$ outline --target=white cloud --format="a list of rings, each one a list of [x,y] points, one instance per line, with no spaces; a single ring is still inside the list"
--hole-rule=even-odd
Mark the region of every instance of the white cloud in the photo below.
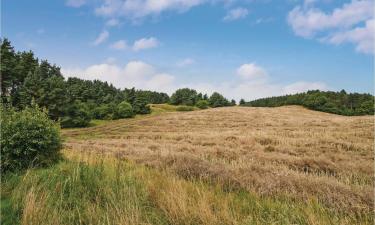
[[[110,48],[117,50],[124,50],[128,49],[128,46],[126,41],[124,40],[121,40],[117,41],[110,45]]]
[[[106,25],[111,27],[116,26],[118,26],[120,23],[121,22],[117,19],[111,18],[113,19],[109,19],[106,23]]]
[[[103,4],[95,9],[96,14],[102,16],[107,17],[111,16],[112,17],[124,17],[133,20],[139,20],[144,18],[148,16],[156,16],[160,14],[165,11],[177,11],[182,12],[188,10],[193,7],[201,4],[207,1],[205,0],[105,0]]]
[[[356,44],[356,49],[358,52],[367,53],[369,54],[374,53],[374,42],[375,20],[373,19],[371,20],[366,21],[365,26],[361,27],[357,27],[350,30],[338,32],[334,34],[327,38],[323,39],[323,41],[335,44],[341,44],[346,42],[350,42]]]
[[[191,58],[186,58],[184,59],[179,61],[175,64],[179,67],[183,67],[191,65],[195,63],[195,60]]]
[[[72,7],[76,7],[76,8],[80,7],[85,4],[86,4],[86,0],[67,0],[66,3],[66,5]]]
[[[240,66],[237,70],[237,73],[241,78],[246,79],[254,79],[263,78],[267,77],[267,73],[262,67],[258,66],[254,63],[250,63],[248,64],[244,64]]]
[[[94,80],[97,79],[108,82],[113,84],[117,87],[123,88],[127,87],[128,88],[134,87],[142,89],[161,91],[172,90],[171,86],[174,80],[173,76],[166,73],[160,73],[151,65],[141,61],[129,61],[126,65],[122,67],[114,64],[105,63],[93,65],[83,69],[81,68],[66,69],[62,69],[63,74],[68,77],[78,77],[82,79]]]
[[[229,81],[215,82],[206,83],[200,82],[182,82],[175,79],[178,77],[161,71],[149,64],[142,61],[131,61],[123,66],[115,65],[111,58],[111,63],[107,62],[90,66],[86,68],[67,69],[63,68],[62,73],[66,76],[70,77],[75,76],[84,79],[92,80],[97,79],[111,83],[120,88],[128,88],[135,87],[139,89],[153,90],[172,94],[176,89],[186,87],[193,88],[200,92],[211,94],[215,91],[221,93],[226,97],[230,99],[240,100],[242,98],[249,100],[265,97],[296,93],[314,89],[327,90],[327,85],[320,82],[307,82],[303,81],[287,84],[282,84],[271,82],[268,78],[260,79],[235,79],[229,78]],[[259,71],[265,71],[263,68]],[[247,65],[255,65],[253,64],[244,64]],[[246,66],[241,68],[248,68]],[[260,73],[264,75],[264,72]],[[253,66],[259,68],[261,67]]]
[[[147,49],[154,48],[158,46],[159,46],[159,42],[156,38],[152,37],[148,38],[143,38],[135,41],[132,48],[133,48],[134,51],[144,50]]]
[[[107,40],[109,36],[109,32],[107,31],[102,31],[97,38],[96,38],[92,44],[96,46],[99,45]]]
[[[245,8],[240,7],[233,9],[229,11],[228,11],[227,15],[222,20],[227,22],[236,20],[245,18],[248,14],[249,13],[247,9]]]
[[[303,6],[297,6],[289,12],[287,20],[296,35],[308,38],[317,38],[320,40],[328,40],[328,43],[333,43],[338,44],[350,42],[356,45],[356,50],[366,53],[373,53],[373,45],[369,44],[374,38],[373,18],[374,2],[371,0],[353,0],[349,3],[345,3],[342,7],[334,9],[331,13],[327,13],[315,7],[310,3]],[[365,28],[361,25],[366,22]]]
[[[282,94],[292,94],[304,92],[310,90],[318,90],[316,89],[323,90],[327,90],[328,88],[326,84],[321,82],[308,82],[300,81],[288,85],[284,87],[283,88],[282,92],[284,93]]]

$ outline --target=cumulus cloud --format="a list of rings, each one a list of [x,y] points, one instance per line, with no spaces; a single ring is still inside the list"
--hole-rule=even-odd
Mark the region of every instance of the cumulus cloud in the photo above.
[[[315,89],[326,90],[328,86],[321,82],[312,82],[300,81],[293,83],[285,84],[275,83],[269,80],[270,76],[264,77],[267,74],[264,69],[252,63],[239,66],[236,72],[244,70],[247,75],[240,79],[229,79],[229,81],[215,82],[205,83],[207,82],[182,82],[176,79],[178,77],[159,70],[153,66],[142,61],[131,61],[122,66],[116,65],[113,59],[107,59],[104,63],[92,65],[86,68],[67,69],[63,67],[62,72],[64,76],[73,77],[78,77],[84,79],[92,80],[97,79],[111,83],[120,88],[128,88],[135,87],[139,89],[144,89],[165,92],[171,95],[177,88],[189,87],[195,89],[199,92],[210,94],[216,91],[231,99],[239,100],[242,98],[249,100],[265,97],[302,92]],[[256,77],[263,76],[265,79],[252,79],[254,76],[247,76],[251,72],[255,71]],[[232,74],[235,75],[235,69]]]
[[[374,13],[373,15],[374,3],[372,0],[353,0],[349,3],[347,3],[338,8],[334,9],[331,13],[327,13],[318,8],[314,7],[312,3],[306,4],[305,2],[304,6],[297,6],[289,12],[287,20],[296,35],[306,38],[316,38],[329,43],[340,44],[348,42],[355,44],[358,51],[365,53],[373,53],[373,46],[374,36]],[[365,22],[365,26],[361,25]]]
[[[110,47],[111,49],[120,50],[126,50],[130,49],[134,51],[139,51],[154,48],[158,47],[160,44],[160,43],[157,38],[151,37],[149,38],[142,38],[138,40],[134,41],[135,42],[131,45],[129,47],[126,41],[127,40],[119,40],[111,44]]]
[[[201,4],[207,1],[205,0],[144,0],[105,0],[100,6],[95,9],[96,14],[101,16],[108,17],[112,16],[120,17],[124,17],[133,20],[138,20],[148,16],[156,16],[160,14],[165,11],[177,11],[182,12],[188,10],[193,7]]]
[[[117,41],[110,45],[110,48],[117,50],[124,50],[128,49],[128,46],[126,41],[124,40],[121,40]]]
[[[67,6],[79,8],[78,7],[84,6],[82,5],[86,4],[86,0],[67,0],[66,3]]]
[[[248,64],[244,64],[240,66],[237,70],[237,74],[244,79],[254,79],[263,78],[267,77],[267,73],[263,68],[259,66],[254,63],[250,63]]]
[[[105,30],[106,31],[102,31],[99,35],[93,42],[92,44],[95,46],[99,45],[107,40],[109,36],[109,32]]]
[[[121,23],[120,22],[118,19],[112,18],[113,19],[109,19],[106,23],[106,25],[111,27],[116,26],[117,26]]]
[[[360,27],[352,28],[354,29],[339,32],[335,33],[330,36],[323,39],[322,38],[323,41],[338,45],[346,42],[350,42],[356,44],[356,50],[359,52],[367,53],[369,54],[374,53],[374,40],[375,24],[375,20],[373,19],[371,20],[367,20],[364,26]]]
[[[152,37],[148,38],[143,38],[135,41],[132,48],[133,48],[134,51],[138,51],[147,49],[154,48],[158,46],[159,46],[159,42],[156,38]]]
[[[282,93],[285,94],[292,94],[304,92],[308,90],[327,90],[328,88],[328,87],[325,83],[321,82],[310,82],[300,81],[288,85],[284,87],[283,86]]]
[[[186,58],[184,59],[179,61],[175,64],[179,67],[183,67],[191,65],[195,63],[195,60],[191,58]]]
[[[248,14],[249,13],[247,9],[245,8],[240,7],[233,9],[229,11],[228,11],[227,15],[222,20],[227,22],[236,20],[245,18]]]
[[[78,77],[83,79],[94,80],[96,79],[109,82],[120,88],[129,88],[134,87],[138,88],[158,91],[162,91],[171,90],[171,86],[174,80],[174,76],[170,75],[167,73],[161,73],[156,70],[153,66],[142,61],[130,61],[124,66],[120,66],[115,64],[107,63],[98,64],[92,65],[86,68],[75,68],[67,69],[63,68],[62,71],[63,75],[69,77]]]

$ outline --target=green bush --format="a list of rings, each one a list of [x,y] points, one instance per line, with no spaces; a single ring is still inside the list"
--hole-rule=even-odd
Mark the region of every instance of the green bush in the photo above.
[[[201,109],[207,109],[209,105],[209,102],[206,100],[199,100],[196,104],[197,107]]]
[[[41,111],[37,106],[32,108],[26,108],[25,110],[17,112],[12,109],[7,109],[1,108],[1,163],[0,167],[2,172],[21,170],[29,167],[50,165],[58,160],[60,156],[59,152],[62,146],[60,135],[60,128],[56,123],[49,119],[46,111]]]
[[[176,109],[176,111],[193,111],[196,109],[194,107],[190,106],[178,106]]]
[[[74,102],[74,103],[67,106],[61,119],[61,126],[65,128],[76,127],[86,127],[90,122],[91,118],[89,110],[86,104],[78,101]]]
[[[130,118],[134,116],[134,114],[132,106],[127,102],[124,101],[119,104],[118,103],[117,109],[115,114],[115,118],[117,119],[124,118]]]

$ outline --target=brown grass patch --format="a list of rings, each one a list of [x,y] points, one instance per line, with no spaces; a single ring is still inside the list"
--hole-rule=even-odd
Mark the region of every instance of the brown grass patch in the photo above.
[[[373,116],[347,117],[312,111],[299,107],[290,106],[277,108],[261,108],[239,107],[221,108],[181,113],[171,113],[132,120],[121,120],[115,123],[84,129],[63,131],[67,139],[66,146],[76,151],[112,154],[154,167],[168,169],[187,179],[196,178],[218,183],[230,189],[243,189],[266,196],[286,195],[294,199],[307,200],[316,199],[330,208],[339,211],[358,213],[369,212],[373,210],[374,193],[373,195],[374,127]]]

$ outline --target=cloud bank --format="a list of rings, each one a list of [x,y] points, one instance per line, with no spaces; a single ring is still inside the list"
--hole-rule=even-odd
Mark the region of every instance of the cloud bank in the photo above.
[[[357,51],[362,53],[373,54],[374,52],[374,33],[375,29],[374,16],[374,0],[353,0],[349,3],[343,4],[341,7],[333,9],[332,12],[325,12],[318,8],[314,7],[314,1],[309,1],[301,6],[297,6],[289,12],[287,20],[296,35],[307,38],[317,39],[325,43],[338,44],[350,43],[354,44]]]

